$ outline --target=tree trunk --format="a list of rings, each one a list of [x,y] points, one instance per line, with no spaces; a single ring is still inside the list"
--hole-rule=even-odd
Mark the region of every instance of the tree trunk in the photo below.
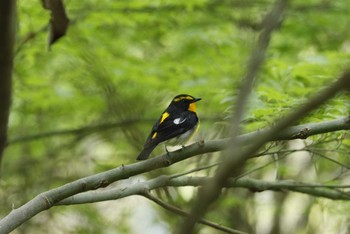
[[[10,109],[11,99],[12,75],[13,59],[14,55],[13,50],[14,52],[15,25],[16,13],[16,0],[2,0],[0,3],[0,69],[0,163],[2,158],[3,153],[6,146],[7,138],[7,132]]]

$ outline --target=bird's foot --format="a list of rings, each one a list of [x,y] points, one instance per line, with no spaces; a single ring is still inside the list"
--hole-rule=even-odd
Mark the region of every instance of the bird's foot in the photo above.
[[[168,166],[169,165],[171,164],[169,151],[168,150],[166,146],[167,145],[164,145],[166,153],[165,158],[165,160]]]
[[[167,154],[168,156],[169,154],[169,152],[166,145],[164,145],[165,150]]]

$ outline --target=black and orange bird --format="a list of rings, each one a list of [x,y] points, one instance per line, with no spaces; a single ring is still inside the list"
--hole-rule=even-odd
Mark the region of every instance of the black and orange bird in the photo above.
[[[199,124],[199,119],[196,112],[196,102],[202,99],[200,98],[196,98],[190,95],[185,94],[181,94],[174,97],[171,102],[167,108],[156,122],[153,127],[144,145],[144,147],[140,154],[138,155],[137,160],[143,160],[147,159],[156,146],[160,143],[166,141],[172,145],[181,145],[185,144],[188,139],[192,136]]]

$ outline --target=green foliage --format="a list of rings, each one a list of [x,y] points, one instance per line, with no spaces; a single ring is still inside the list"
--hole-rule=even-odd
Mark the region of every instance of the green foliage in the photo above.
[[[246,64],[259,32],[260,21],[271,5],[271,1],[211,1],[207,0],[175,1],[66,1],[66,8],[71,21],[68,34],[47,50],[47,27],[50,15],[36,1],[19,1],[18,6],[18,29],[14,76],[14,91],[9,133],[10,143],[4,156],[0,189],[1,205],[1,217],[39,193],[79,178],[120,165],[134,162],[137,155],[153,122],[175,94],[186,93],[203,98],[197,108],[202,121],[197,139],[209,139],[227,136],[227,119],[232,115],[232,108]],[[306,0],[292,2],[287,19],[272,39],[267,58],[252,95],[244,122],[244,131],[253,131],[270,125],[333,81],[350,62],[349,6],[347,1],[327,1]],[[349,136],[340,134],[312,138],[314,150],[342,164],[335,164],[315,153],[305,170],[317,173],[317,182],[331,181],[339,171],[336,181],[342,181],[347,173]],[[116,223],[108,220],[99,206],[87,206],[55,208],[48,213],[41,215],[42,219],[57,223],[56,230],[60,227],[60,215],[64,213],[82,220],[81,224],[65,233],[96,233],[105,230],[118,230],[122,233],[131,233],[130,225],[126,220],[132,214],[127,214]],[[208,215],[218,222],[230,226],[231,220],[239,215],[232,210],[246,209],[246,216],[236,220],[247,220],[240,226],[253,230],[256,219],[254,215],[254,195],[244,191],[237,193],[228,191],[218,205],[220,209]],[[314,122],[331,119],[349,114],[349,96],[340,94],[303,121]],[[193,159],[172,167],[145,175],[149,177],[164,174],[179,173],[218,159],[204,156],[199,160]],[[83,128],[97,126],[94,130],[83,131],[15,143],[15,139],[36,134]],[[48,229],[40,218],[32,224],[24,224],[21,229],[23,233],[45,233]],[[304,179],[288,163],[281,158],[280,173],[288,178]],[[188,204],[182,194],[176,192],[177,199],[170,200],[188,211]],[[168,223],[174,228],[174,216],[165,211],[157,219]],[[266,179],[276,168],[270,166],[252,175]],[[261,164],[263,160],[257,159],[247,164],[247,172]],[[101,125],[123,122],[119,127],[105,128]],[[277,145],[273,150],[285,150],[287,145]],[[163,152],[163,148],[159,146],[156,152]],[[250,202],[243,201],[247,195]]]

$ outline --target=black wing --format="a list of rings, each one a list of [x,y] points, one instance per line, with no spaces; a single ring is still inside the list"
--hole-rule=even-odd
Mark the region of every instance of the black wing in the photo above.
[[[164,112],[154,125],[150,134],[147,139],[143,149],[138,156],[136,160],[144,160],[148,158],[150,154],[157,145],[162,142],[180,135],[192,129],[198,122],[198,117],[194,112],[186,111],[177,116],[171,115],[167,112]]]
[[[198,118],[196,114],[189,111],[180,113],[182,114],[175,116],[169,116],[161,122],[161,118],[157,121],[153,128],[151,133],[147,139],[144,147],[147,148],[180,135],[186,132],[194,127],[198,122]]]

